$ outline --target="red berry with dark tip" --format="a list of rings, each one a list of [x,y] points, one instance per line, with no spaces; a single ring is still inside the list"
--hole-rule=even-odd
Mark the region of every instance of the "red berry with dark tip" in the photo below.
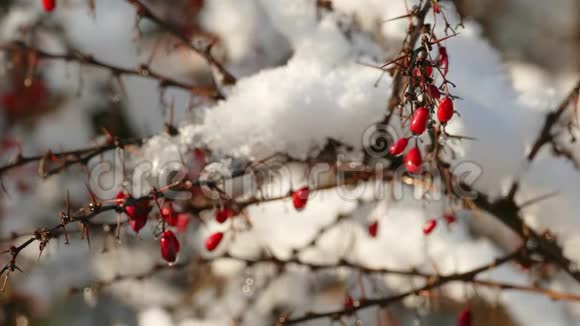
[[[306,205],[308,200],[309,194],[309,187],[302,187],[292,193],[292,202],[294,207],[298,210],[303,210]]]
[[[445,123],[447,122],[452,118],[454,111],[452,99],[448,97],[444,97],[439,103],[439,105],[437,111],[437,115],[438,119],[441,123]]]
[[[150,212],[152,209],[152,207],[150,202],[147,198],[147,200],[141,200],[135,203],[127,205],[124,207],[125,212],[130,219],[141,218],[144,216],[146,217]]]
[[[471,326],[472,324],[472,317],[471,310],[467,307],[460,312],[460,313],[457,320],[457,326]]]
[[[378,225],[379,227],[378,221],[375,221],[369,225],[368,226],[368,232],[370,236],[374,238],[377,236],[378,232]]]
[[[419,107],[415,112],[411,120],[410,127],[411,132],[416,135],[420,135],[421,134],[425,131],[427,123],[429,116],[429,111],[424,107]]]
[[[227,207],[223,207],[225,208],[218,209],[215,214],[216,221],[221,224],[222,223],[223,223],[229,218],[235,215],[234,211],[231,208]]]
[[[390,154],[394,156],[400,155],[406,148],[408,144],[408,138],[402,138],[398,140],[389,148],[389,150]]]
[[[42,4],[45,11],[47,12],[51,12],[55,9],[56,5],[56,0],[42,0]]]
[[[433,9],[436,14],[439,14],[441,11],[441,9],[438,3],[437,2],[433,2]]]
[[[162,235],[160,240],[160,244],[161,254],[164,260],[169,263],[173,263],[176,261],[177,255],[180,249],[180,245],[178,240],[173,232],[167,229]]]
[[[140,230],[146,225],[147,219],[147,215],[142,215],[135,218],[130,219],[129,224],[131,228],[135,233],[139,233]]]
[[[423,225],[422,230],[425,235],[429,235],[436,227],[437,225],[437,221],[434,219],[430,219]]]
[[[417,174],[421,173],[422,167],[422,161],[421,154],[418,148],[414,147],[405,155],[403,160],[407,171],[412,174]]]
[[[430,96],[438,100],[440,99],[441,94],[438,88],[434,85],[430,85],[429,88],[429,92]]]
[[[205,243],[205,247],[208,251],[212,251],[215,250],[222,240],[224,234],[221,232],[216,232],[211,235],[206,239]]]
[[[129,197],[128,193],[127,193],[123,191],[120,191],[116,194],[115,199],[117,204],[123,204],[124,200],[125,200]]]
[[[447,214],[449,215],[444,215],[443,218],[447,223],[449,225],[455,223],[457,220],[455,216],[453,215]]]
[[[169,201],[161,210],[161,215],[164,220],[171,226],[177,226],[178,222],[178,214],[175,210],[173,204]]]

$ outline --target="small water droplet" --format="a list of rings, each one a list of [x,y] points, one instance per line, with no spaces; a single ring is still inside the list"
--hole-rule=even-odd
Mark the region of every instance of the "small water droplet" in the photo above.
[[[88,306],[92,307],[96,306],[97,302],[97,297],[95,291],[91,288],[88,287],[83,289],[83,298],[85,302]]]
[[[114,103],[119,103],[121,100],[121,95],[117,93],[115,93],[110,96],[110,99],[113,104]]]
[[[448,138],[446,134],[442,134],[439,138],[439,144],[442,145],[446,145]]]

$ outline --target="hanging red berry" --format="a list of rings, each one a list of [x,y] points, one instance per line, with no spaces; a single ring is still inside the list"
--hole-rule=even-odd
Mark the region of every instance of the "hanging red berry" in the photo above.
[[[423,67],[417,67],[414,69],[414,73],[415,77],[419,77],[423,76],[424,72],[426,75],[423,77],[429,77],[432,75],[433,69],[429,61],[425,61],[425,66]]]
[[[204,163],[206,160],[206,156],[204,150],[200,148],[195,148],[194,151],[194,156],[197,162]]]
[[[368,232],[370,236],[374,238],[377,236],[378,232],[378,225],[379,227],[378,221],[374,221],[374,222],[368,225]]]
[[[423,225],[422,230],[425,235],[428,235],[434,230],[437,225],[437,221],[434,219],[430,219]]]
[[[235,215],[234,211],[230,208],[229,207],[226,207],[216,210],[215,214],[215,218],[218,223],[223,223],[229,218]]]
[[[188,225],[190,221],[190,217],[188,213],[178,213],[177,216],[177,220],[176,225],[177,231],[181,233],[186,231]]]
[[[436,2],[433,2],[433,9],[436,14],[439,14],[441,11],[440,5]]]
[[[42,4],[45,11],[47,12],[51,12],[55,9],[56,5],[56,0],[42,0]]]
[[[447,223],[449,225],[455,223],[457,220],[455,216],[450,214],[447,214],[443,216],[443,218]]]
[[[429,92],[430,96],[439,101],[441,94],[439,90],[435,85],[431,84],[429,87]]]
[[[344,308],[349,309],[354,307],[354,299],[348,294],[346,294],[344,299],[344,303],[343,304]]]
[[[309,195],[309,187],[302,187],[292,193],[292,202],[295,209],[300,210],[304,209],[307,203]]]
[[[403,160],[407,171],[412,174],[417,174],[421,173],[422,167],[422,161],[421,154],[418,148],[419,147],[414,147],[405,155]]]
[[[127,215],[130,219],[139,218],[143,217],[148,215],[152,209],[151,205],[150,200],[146,199],[147,200],[139,200],[139,201],[125,206],[124,210]]]
[[[439,64],[440,68],[443,70],[443,74],[444,78],[446,76],[448,72],[449,60],[446,48],[444,47],[439,47]]]
[[[211,235],[206,239],[205,243],[205,247],[208,251],[212,251],[215,250],[222,240],[224,234],[221,232],[216,232]]]
[[[472,316],[471,311],[468,306],[467,308],[466,306],[460,313],[457,320],[457,326],[471,326],[472,324]]]
[[[116,204],[121,205],[122,205],[127,198],[129,198],[129,194],[123,191],[120,191],[116,194],[115,199]]]
[[[400,155],[405,149],[407,147],[408,143],[408,138],[402,138],[398,140],[389,148],[389,150],[390,154],[394,156]]]
[[[161,215],[164,220],[171,226],[177,226],[178,222],[178,215],[179,215],[175,210],[173,205],[171,202],[167,202],[161,210]]]
[[[444,97],[439,103],[439,105],[437,111],[437,115],[438,119],[441,123],[445,123],[447,122],[452,118],[454,111],[452,99],[448,97]]]
[[[429,111],[424,107],[419,107],[415,112],[411,120],[410,127],[411,132],[416,135],[420,135],[421,134],[425,131],[429,115]]]
[[[146,225],[147,219],[147,215],[143,215],[130,219],[129,224],[131,228],[135,233],[139,233],[140,230]]]
[[[151,203],[148,199],[135,202],[135,199],[131,197],[128,193],[123,191],[119,191],[115,197],[115,201],[117,205],[124,206],[123,210],[130,220],[130,225],[133,230],[137,232],[145,225],[149,214],[152,209]],[[129,204],[125,204],[128,200],[132,202]]]
[[[173,232],[167,229],[162,235],[160,240],[160,244],[161,254],[164,260],[169,263],[173,263],[176,261],[177,255],[180,249],[180,245],[178,240]]]

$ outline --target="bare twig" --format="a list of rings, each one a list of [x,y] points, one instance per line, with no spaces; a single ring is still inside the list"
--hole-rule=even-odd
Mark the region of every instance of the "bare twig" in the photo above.
[[[221,76],[221,82],[215,83],[219,85],[231,85],[236,83],[236,78],[219,62],[212,56],[211,51],[213,45],[215,41],[212,40],[205,48],[199,48],[192,44],[191,40],[187,37],[177,28],[168,22],[156,15],[139,0],[125,0],[135,7],[139,16],[150,20],[175,37],[192,50],[204,58],[209,65],[216,70]]]
[[[67,54],[58,54],[50,53],[34,47],[28,46],[21,42],[13,42],[6,44],[0,44],[0,50],[9,53],[17,55],[34,55],[37,59],[52,60],[59,60],[69,62],[76,62],[83,65],[87,65],[97,67],[108,70],[115,76],[125,75],[138,76],[145,78],[154,79],[158,81],[161,87],[173,87],[185,90],[194,95],[215,100],[223,98],[214,85],[200,86],[191,85],[163,75],[150,69],[148,65],[143,64],[134,69],[125,68],[106,63],[96,59],[92,56],[75,51]]]

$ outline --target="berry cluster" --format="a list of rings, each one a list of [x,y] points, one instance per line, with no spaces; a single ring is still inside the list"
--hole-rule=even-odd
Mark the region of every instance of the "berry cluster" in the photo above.
[[[420,174],[422,170],[423,159],[417,143],[419,138],[429,128],[435,125],[435,117],[443,127],[452,119],[454,112],[453,98],[448,92],[448,81],[444,78],[447,74],[449,58],[445,47],[438,45],[438,58],[430,61],[428,51],[434,43],[424,39],[424,45],[407,56],[403,56],[394,61],[404,69],[409,80],[408,90],[405,94],[405,101],[411,104],[411,111],[408,128],[413,136],[400,138],[389,147],[389,153],[393,156],[402,155],[408,146],[410,137],[416,138],[415,146],[406,153],[403,159],[404,165],[407,171],[412,174]],[[434,67],[438,70],[445,81],[441,87],[448,93],[442,97],[441,90],[434,83]]]
[[[126,215],[130,227],[135,233],[139,233],[147,223],[153,209],[153,201],[158,207],[159,211],[158,220],[162,230],[160,240],[160,249],[162,258],[171,265],[176,262],[180,248],[180,243],[174,231],[165,228],[174,228],[180,233],[185,231],[190,220],[188,212],[179,212],[172,201],[168,199],[163,199],[163,205],[159,205],[158,199],[154,195],[152,200],[148,197],[136,199],[124,191],[119,191],[115,197],[114,201],[118,207],[118,212]],[[210,235],[205,241],[205,248],[209,251],[213,251],[218,247],[224,236],[223,232],[217,232]],[[234,216],[235,212],[230,207],[225,207],[216,211],[216,219],[219,223],[223,223],[229,218]]]

